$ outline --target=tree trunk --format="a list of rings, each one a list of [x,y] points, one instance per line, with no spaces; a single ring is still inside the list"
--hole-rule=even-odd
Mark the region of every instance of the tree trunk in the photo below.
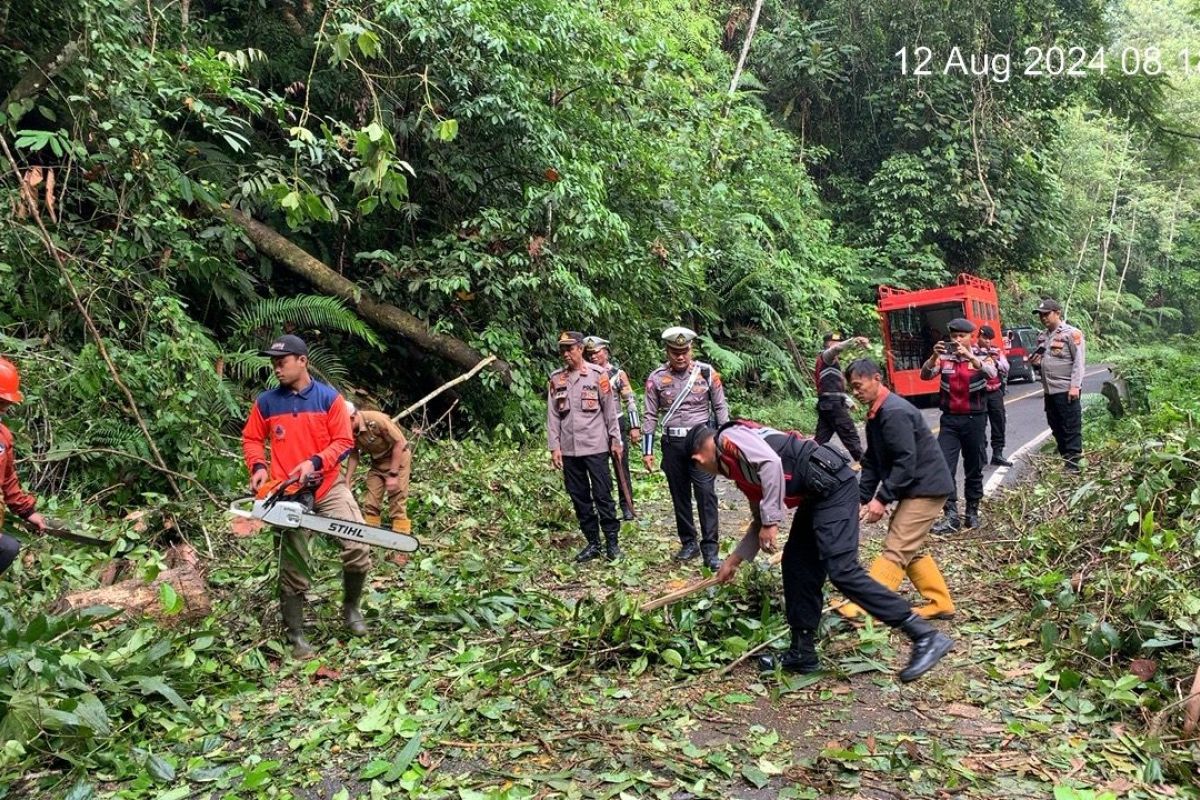
[[[1109,325],[1113,323],[1122,293],[1123,287],[1131,259],[1131,253],[1136,232],[1137,220],[1137,208],[1133,208],[1133,215],[1125,259],[1119,280],[1113,310],[1110,316]]]
[[[356,309],[363,317],[375,324],[400,334],[421,348],[468,369],[476,365],[485,356],[458,338],[432,331],[423,320],[393,305],[369,297],[356,285],[270,227],[233,208],[222,208],[226,219],[242,228],[259,250],[310,282],[322,292],[339,297]],[[488,366],[500,375],[506,386],[511,384],[511,369],[505,361],[497,360]]]
[[[73,40],[68,42],[59,50],[43,62],[34,62],[26,71],[8,93],[2,105],[5,113],[11,104],[36,95],[49,83],[52,78],[72,63],[80,54],[80,41]]]
[[[764,0],[756,0],[749,24],[746,37],[730,85],[729,94],[733,95],[736,91],[740,82],[740,78],[746,61],[757,26],[762,6]]]
[[[1131,138],[1127,135],[1125,146],[1122,152],[1117,178],[1114,184],[1108,223],[1102,247],[1102,261],[1097,285],[1096,308],[1096,314],[1095,321],[1098,325],[1100,318],[1100,305],[1116,214],[1120,188],[1126,167],[1126,160]],[[1099,333],[1098,327],[1095,332]]]
[[[56,613],[96,606],[106,606],[124,611],[124,618],[150,617],[160,622],[170,624],[180,621],[202,619],[211,612],[211,604],[203,575],[191,564],[183,563],[177,567],[161,572],[150,584],[135,578],[97,589],[70,593],[59,600],[55,607]],[[179,613],[169,616],[160,601],[162,584],[169,584],[182,601],[183,607]]]

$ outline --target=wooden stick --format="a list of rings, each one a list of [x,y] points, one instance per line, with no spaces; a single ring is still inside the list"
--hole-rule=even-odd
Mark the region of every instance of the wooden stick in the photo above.
[[[649,612],[670,604],[690,595],[717,584],[718,580],[715,575],[688,586],[679,589],[643,604],[639,610],[644,613]]]
[[[790,634],[790,629],[785,629],[774,636],[748,651],[738,658],[724,667],[717,673],[718,677],[724,676],[752,656],[757,654],[782,638]],[[822,610],[822,614],[826,613],[837,608],[845,604],[846,600],[841,603],[833,604],[829,604]]]
[[[442,392],[458,384],[465,382],[497,359],[496,355],[490,355],[475,364],[469,371],[442,385],[392,418],[392,422],[397,422],[425,405]]]
[[[1183,731],[1185,735],[1189,735],[1195,730],[1198,720],[1200,720],[1200,666],[1198,666],[1195,675],[1189,696],[1185,705],[1185,719],[1183,727]]]

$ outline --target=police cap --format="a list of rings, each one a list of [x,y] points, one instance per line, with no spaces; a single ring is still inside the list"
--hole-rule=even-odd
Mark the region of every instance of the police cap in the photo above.
[[[831,342],[839,342],[843,340],[841,333],[836,331],[825,332],[823,339],[823,343],[828,344]]]
[[[594,352],[600,349],[607,349],[609,346],[609,341],[597,336],[589,336],[583,339],[583,344],[585,352]]]
[[[562,331],[558,338],[558,344],[560,349],[583,344],[584,337],[582,333],[575,331]]]
[[[989,325],[984,325],[979,328],[979,333],[980,337],[987,338],[995,338],[995,332],[993,328]]]
[[[1043,298],[1034,310],[1034,314],[1040,314],[1052,312],[1057,312],[1061,313],[1062,309],[1058,302],[1051,298]]]
[[[695,332],[685,327],[679,326],[674,326],[663,331],[662,338],[668,348],[673,349],[682,350],[690,348],[692,341],[698,336]]]
[[[947,326],[948,333],[971,333],[975,331],[976,327],[970,320],[963,318],[957,318],[950,321]]]

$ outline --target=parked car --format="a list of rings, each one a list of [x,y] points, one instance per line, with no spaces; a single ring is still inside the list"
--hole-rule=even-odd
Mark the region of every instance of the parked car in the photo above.
[[[1035,379],[1040,379],[1040,371],[1031,364],[1029,360],[1037,347],[1038,330],[1030,326],[1019,326],[1005,330],[1005,336],[1007,343],[1007,357],[1010,366],[1009,377],[1010,382],[1021,380],[1032,383]]]

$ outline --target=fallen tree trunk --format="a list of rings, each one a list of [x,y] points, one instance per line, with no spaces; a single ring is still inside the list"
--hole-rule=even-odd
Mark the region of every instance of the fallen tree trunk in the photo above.
[[[458,338],[434,332],[419,318],[395,306],[369,297],[354,283],[270,227],[233,208],[221,208],[225,218],[243,229],[258,249],[310,282],[323,292],[339,297],[351,305],[369,321],[400,334],[421,348],[469,369],[485,358],[482,354]],[[511,369],[507,363],[497,359],[488,367],[500,374],[506,386],[511,384]]]
[[[149,584],[137,577],[97,589],[70,593],[59,600],[54,609],[56,613],[96,606],[105,606],[121,610],[127,618],[150,617],[162,623],[171,624],[179,621],[202,619],[211,612],[211,604],[203,574],[191,564],[185,562],[174,568],[162,572]],[[168,584],[182,602],[181,610],[172,615],[161,604],[162,584]]]

